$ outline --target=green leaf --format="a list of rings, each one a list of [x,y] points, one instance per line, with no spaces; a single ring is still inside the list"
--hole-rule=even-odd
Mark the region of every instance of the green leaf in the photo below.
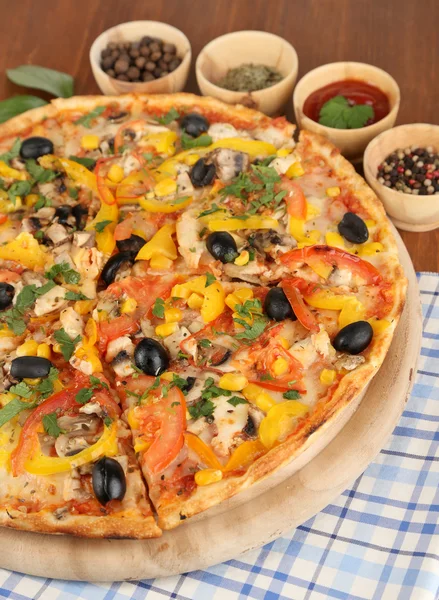
[[[259,337],[264,331],[268,323],[265,317],[255,317],[251,326],[245,320],[239,319],[234,318],[233,320],[237,323],[243,326],[245,330],[235,335],[235,338],[239,340],[253,340]]]
[[[190,415],[193,419],[197,419],[201,417],[211,417],[215,409],[215,406],[213,402],[209,400],[201,400],[192,406],[188,406],[188,411]]]
[[[208,272],[206,272],[206,282],[205,287],[208,287],[216,281],[216,277],[212,274]]]
[[[98,233],[102,233],[107,226],[113,222],[114,221],[108,220],[97,222],[94,228]]]
[[[157,298],[153,306],[152,313],[155,317],[163,319],[164,318],[165,304],[164,300],[161,298]]]
[[[54,332],[54,338],[60,345],[63,356],[66,361],[69,361],[74,351],[76,344],[81,340],[81,336],[79,335],[74,339],[70,338],[70,337],[63,328],[62,328]]]
[[[97,387],[102,387],[108,390],[109,390],[109,387],[106,382],[103,381],[98,378],[99,377],[94,376],[90,376],[90,382],[92,386]]]
[[[299,392],[296,390],[288,390],[287,392],[283,393],[283,398],[285,398],[287,400],[296,400],[300,398],[301,397]]]
[[[218,207],[219,206],[215,203],[212,203],[212,204],[210,209],[207,209],[199,214],[197,218],[200,218],[204,216],[212,214],[216,212],[226,212],[226,209]]]
[[[47,197],[39,193],[38,198],[38,199],[34,206],[34,210],[37,211],[44,207],[51,207],[52,205],[52,201]]]
[[[183,149],[189,149],[198,147],[202,147],[209,146],[213,141],[210,135],[206,134],[203,134],[196,138],[193,138],[187,134],[183,132],[181,136],[181,144]]]
[[[69,196],[73,199],[77,199],[78,197],[78,190],[75,188],[68,188],[68,192]]]
[[[61,275],[63,276],[65,282],[69,284],[78,284],[80,280],[80,274],[76,271],[70,267],[70,266],[67,262],[63,262],[58,264],[54,264],[45,274],[46,278],[53,280],[58,276]]]
[[[42,421],[43,427],[47,434],[53,437],[57,438],[60,434],[65,433],[65,430],[61,429],[58,424],[56,411],[43,416]]]
[[[29,95],[19,95],[9,98],[0,102],[0,123],[3,123],[13,117],[23,113],[31,109],[46,105],[46,101],[35,96]]]
[[[9,164],[9,161],[14,158],[18,157],[21,146],[21,142],[20,138],[16,138],[12,147],[11,150],[7,151],[7,152],[0,155],[0,160],[1,160]]]
[[[110,427],[112,425],[113,421],[114,420],[110,418],[112,417],[106,416],[103,420],[106,427]]]
[[[8,196],[11,202],[15,205],[16,200],[16,196],[23,197],[30,193],[32,188],[32,182],[26,180],[24,181],[18,181],[13,183],[8,190]]]
[[[59,375],[59,371],[55,367],[51,367],[49,373],[47,377],[42,379],[42,381],[37,385],[35,389],[41,394],[41,399],[44,399],[52,395],[53,391],[53,383],[57,380]]]
[[[203,348],[208,348],[212,346],[212,342],[208,339],[201,339],[200,341],[199,339],[198,345]]]
[[[69,160],[71,160],[85,167],[90,170],[93,170],[96,164],[96,160],[91,158],[85,157],[77,157],[73,155],[69,156]]]
[[[1,427],[17,415],[24,410],[33,408],[36,406],[36,402],[31,403],[20,400],[18,398],[14,398],[14,399],[4,406],[0,411],[0,427]]]
[[[21,335],[25,332],[26,328],[26,322],[18,315],[13,313],[7,315],[5,319],[7,325],[10,330],[16,335]]]
[[[21,381],[21,382],[17,384],[12,386],[9,388],[9,392],[10,392],[23,398],[29,399],[34,391],[23,381]]]
[[[83,388],[75,395],[75,399],[77,403],[83,404],[87,403],[92,397],[94,393],[94,389],[93,387],[91,388]]]
[[[246,399],[236,396],[234,396],[226,401],[235,407],[240,404],[248,404],[248,402]]]
[[[51,181],[57,177],[58,173],[50,169],[46,169],[41,166],[33,159],[27,159],[26,162],[26,169],[31,176],[39,183],[46,183]]]
[[[65,295],[65,299],[71,301],[89,300],[88,296],[87,298],[82,292],[67,291]]]
[[[369,119],[374,118],[374,110],[372,106],[368,105],[355,105],[351,106],[346,98],[342,95],[338,95],[327,101],[321,108],[319,116],[319,123],[328,127],[342,129],[354,129],[364,127]]]
[[[92,121],[98,117],[106,110],[106,106],[98,106],[91,111],[85,115],[74,121],[73,123],[78,125],[82,125],[86,128],[91,128],[92,124]]]
[[[179,119],[180,117],[180,113],[173,107],[162,117],[157,117],[156,120],[159,123],[166,126],[171,123],[171,122]]]
[[[74,81],[71,75],[51,69],[34,65],[22,65],[14,69],[8,69],[6,72],[9,79],[18,85],[22,86],[46,91],[57,97],[69,98],[74,94]]]

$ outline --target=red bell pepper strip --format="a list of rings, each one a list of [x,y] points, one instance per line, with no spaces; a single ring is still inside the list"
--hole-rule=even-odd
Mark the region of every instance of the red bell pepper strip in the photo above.
[[[281,282],[281,287],[284,291],[291,306],[297,318],[303,327],[314,333],[319,332],[319,326],[316,317],[306,305],[299,290],[295,279],[286,279]]]

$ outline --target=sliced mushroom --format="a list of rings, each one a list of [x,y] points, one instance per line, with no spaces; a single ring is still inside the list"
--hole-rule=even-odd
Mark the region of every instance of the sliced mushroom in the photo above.
[[[224,148],[219,148],[212,152],[209,157],[209,161],[215,165],[218,178],[224,183],[229,181],[241,173],[249,168],[249,156],[245,153]]]
[[[67,231],[65,227],[59,223],[53,223],[45,232],[46,237],[50,239],[55,246],[58,246],[65,243],[70,239],[70,235]]]

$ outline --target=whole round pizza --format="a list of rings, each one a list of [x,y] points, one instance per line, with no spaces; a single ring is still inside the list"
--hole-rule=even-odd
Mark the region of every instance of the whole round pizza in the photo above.
[[[302,453],[363,390],[383,362],[404,304],[406,283],[391,230],[380,202],[352,167],[326,139],[302,130],[296,145],[293,126],[282,117],[273,119],[253,110],[187,94],[159,96],[85,97],[57,100],[0,125],[0,362],[3,376],[0,397],[0,524],[18,529],[96,537],[150,538],[254,485]]]

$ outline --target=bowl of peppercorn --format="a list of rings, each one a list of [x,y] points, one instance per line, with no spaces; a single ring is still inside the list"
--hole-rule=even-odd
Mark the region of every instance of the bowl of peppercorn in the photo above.
[[[183,90],[188,77],[191,60],[191,45],[185,34],[173,26],[158,21],[134,21],[117,25],[103,32],[93,43],[90,50],[90,62],[95,79],[102,92],[107,95],[117,95],[127,93],[175,93]]]
[[[398,126],[380,134],[369,143],[364,154],[364,171],[366,179],[383,203],[387,213],[397,227],[404,230],[420,232],[433,230],[439,227],[439,125],[417,123]]]
[[[270,116],[278,114],[290,99],[298,72],[298,57],[294,47],[281,37],[268,32],[251,30],[229,33],[214,39],[203,48],[196,61],[196,78],[202,94],[211,96],[230,104],[239,104],[256,109]]]

